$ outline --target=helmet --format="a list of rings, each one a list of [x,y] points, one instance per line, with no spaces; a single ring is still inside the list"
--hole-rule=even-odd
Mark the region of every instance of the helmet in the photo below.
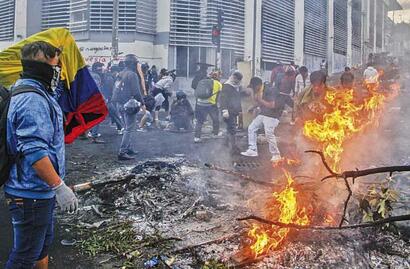
[[[137,59],[136,55],[132,54],[129,54],[125,56],[124,60],[125,66],[136,66],[138,62],[138,57]]]

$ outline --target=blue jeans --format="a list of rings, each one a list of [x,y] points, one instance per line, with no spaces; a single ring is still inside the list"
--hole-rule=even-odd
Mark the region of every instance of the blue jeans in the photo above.
[[[49,247],[51,246],[53,239],[53,228],[54,224],[53,215],[55,204],[55,198],[49,199],[29,199],[12,196],[6,193],[5,195],[11,215],[13,228],[14,240],[13,247],[8,260],[4,269],[32,269],[37,261],[44,259],[48,254]]]
[[[135,140],[135,135],[137,131],[137,113],[133,114],[124,113],[125,129],[122,139],[120,148],[119,152],[119,156],[120,155],[126,154],[129,150],[133,150],[133,144]]]

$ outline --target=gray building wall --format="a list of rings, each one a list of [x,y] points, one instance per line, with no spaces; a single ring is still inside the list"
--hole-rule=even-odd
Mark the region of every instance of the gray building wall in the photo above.
[[[0,3],[0,26],[1,24],[0,31],[0,41],[4,41],[13,40],[14,38],[14,32],[15,10],[15,4],[14,0],[1,0]]]

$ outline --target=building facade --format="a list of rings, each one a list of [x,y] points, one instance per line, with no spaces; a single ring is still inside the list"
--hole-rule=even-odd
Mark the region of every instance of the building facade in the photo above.
[[[211,29],[217,22],[218,11],[222,10],[224,21],[221,36],[221,58],[219,63],[223,73],[228,74],[237,67],[237,62],[248,62],[254,73],[262,75],[270,71],[274,63],[278,61],[285,63],[294,62],[299,65],[306,65],[312,70],[318,69],[321,61],[327,60],[330,72],[341,72],[344,67],[366,63],[369,53],[385,52],[392,40],[392,21],[387,15],[388,11],[401,9],[396,0],[191,0],[119,0],[119,23],[118,27],[119,51],[121,57],[129,53],[134,53],[143,61],[176,70],[180,77],[193,77],[199,62],[213,64],[217,63],[216,46],[212,44]],[[0,47],[4,48],[14,42],[40,31],[53,27],[64,27],[70,29],[89,64],[97,61],[106,62],[110,61],[112,45],[113,0],[0,0],[0,15],[2,26],[0,33]]]

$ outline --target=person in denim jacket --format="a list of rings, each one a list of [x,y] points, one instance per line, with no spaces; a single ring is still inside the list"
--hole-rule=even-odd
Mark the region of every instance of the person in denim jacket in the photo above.
[[[63,113],[55,98],[57,94],[56,90],[59,83],[60,75],[59,58],[60,50],[41,40],[24,45],[21,50],[23,71],[20,78],[13,87],[20,87],[34,88],[42,94],[31,92],[22,93],[12,97],[7,118],[7,132],[8,150],[11,155],[17,157],[15,163],[12,167],[8,181],[3,186],[11,215],[14,235],[14,244],[5,268],[9,269],[20,268],[48,268],[48,251],[53,239],[53,212],[56,201],[63,211],[76,212],[78,205],[78,201],[72,190],[66,186],[63,180],[65,173],[65,156],[63,118]]]

